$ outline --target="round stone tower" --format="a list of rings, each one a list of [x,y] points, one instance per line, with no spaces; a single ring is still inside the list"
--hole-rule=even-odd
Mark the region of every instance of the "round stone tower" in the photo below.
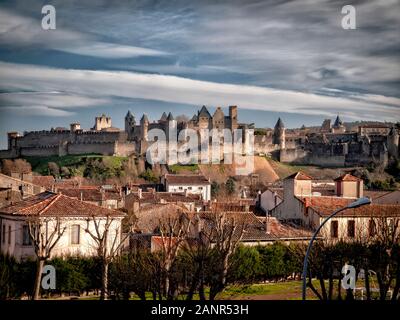
[[[128,139],[131,140],[133,137],[134,128],[136,124],[136,122],[135,118],[131,112],[129,110],[127,114],[125,117],[125,131],[128,135]]]
[[[143,114],[143,115],[140,121],[141,129],[141,138],[143,141],[147,141],[148,139],[148,130],[149,122],[148,118],[146,114]]]
[[[279,118],[274,128],[273,139],[273,144],[276,144],[280,146],[280,149],[285,149],[285,128],[281,118]]]

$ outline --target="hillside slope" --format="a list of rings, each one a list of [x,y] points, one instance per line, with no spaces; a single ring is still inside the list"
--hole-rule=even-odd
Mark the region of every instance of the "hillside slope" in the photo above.
[[[218,165],[213,165],[209,164],[205,165],[199,165],[200,172],[205,176],[211,180],[212,182],[223,183],[230,177],[236,176],[235,168],[235,164],[229,165],[222,164]],[[279,177],[267,159],[263,157],[254,156],[254,173],[259,175],[259,181],[265,183],[270,183],[275,181],[279,179]]]

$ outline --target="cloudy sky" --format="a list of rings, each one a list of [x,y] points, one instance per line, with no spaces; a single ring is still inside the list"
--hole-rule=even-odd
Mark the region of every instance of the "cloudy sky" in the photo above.
[[[400,121],[400,0],[351,1],[356,9],[357,30],[344,30],[341,26],[341,8],[349,2],[315,0],[277,1],[219,1],[217,5],[210,1],[132,1],[116,0],[86,1],[31,1],[13,0],[0,2],[0,148],[6,147],[6,131],[47,129],[57,126],[65,126],[74,121],[80,121],[84,128],[92,127],[95,116],[102,113],[112,116],[114,126],[123,127],[123,118],[129,108],[139,120],[144,111],[152,119],[158,119],[163,111],[191,115],[203,104],[214,110],[216,106],[238,105],[240,122],[253,122],[259,127],[272,127],[280,115],[287,127],[320,124],[324,118],[334,118],[338,113],[346,121],[365,120]],[[42,6],[49,3],[56,7],[56,30],[41,29]]]

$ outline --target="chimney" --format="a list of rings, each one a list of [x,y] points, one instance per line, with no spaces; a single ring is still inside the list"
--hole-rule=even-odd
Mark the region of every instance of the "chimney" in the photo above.
[[[142,199],[142,189],[140,188],[138,188],[138,198],[141,199]]]
[[[266,234],[270,234],[269,225],[269,215],[270,214],[266,213],[265,226],[265,228]]]
[[[81,190],[80,195],[80,201],[83,201],[83,193]]]
[[[308,214],[308,208],[311,204],[311,199],[309,198],[305,198],[303,199],[304,201],[304,215],[307,216]]]

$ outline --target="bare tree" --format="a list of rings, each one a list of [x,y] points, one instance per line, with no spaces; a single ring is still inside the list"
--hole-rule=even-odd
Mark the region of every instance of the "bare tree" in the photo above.
[[[356,232],[354,237],[350,238],[346,235],[346,232],[342,232],[337,239],[331,241],[329,236],[326,232],[321,234],[323,238],[318,240],[312,250],[309,257],[309,268],[308,272],[309,276],[308,286],[315,295],[321,300],[329,300],[333,299],[333,289],[334,279],[337,278],[337,299],[342,300],[341,269],[345,263],[349,264],[355,267],[356,271],[356,282],[360,270],[363,269],[365,290],[367,301],[372,299],[371,277],[370,270],[376,275],[379,288],[379,296],[381,300],[385,300],[389,289],[393,287],[392,300],[396,300],[400,290],[400,219],[383,215],[378,218],[362,219],[358,220]],[[297,246],[293,253],[301,262],[304,258],[305,246]],[[354,299],[353,290],[347,289],[345,299]],[[314,286],[311,280],[314,275],[319,281],[320,286],[319,290]],[[325,279],[328,279],[328,289],[325,285]],[[333,276],[335,272],[338,276]]]
[[[30,163],[28,162],[24,159],[19,159],[13,160],[6,159],[2,160],[2,173],[9,175],[14,172],[22,174],[25,173],[30,173],[32,170]]]
[[[49,174],[50,174],[56,178],[58,178],[60,174],[60,169],[58,165],[56,164],[58,163],[52,162],[48,162],[48,170]]]
[[[13,172],[14,166],[14,162],[11,160],[7,159],[3,159],[2,162],[2,166],[1,170],[3,174],[10,175],[11,175],[11,172]]]
[[[176,260],[178,253],[178,251],[188,236],[191,223],[190,219],[184,212],[179,212],[176,214],[163,217],[159,220],[159,227],[161,243],[161,248],[160,257],[161,267],[165,275],[164,288],[165,295],[169,300],[173,298],[174,295],[170,286],[170,272],[173,265]]]
[[[34,287],[34,291],[32,297],[33,300],[38,300],[39,298],[41,278],[44,265],[46,260],[50,258],[52,251],[66,230],[66,226],[62,226],[62,222],[60,218],[42,218],[38,216],[28,218],[28,227],[29,233],[37,258],[37,266]]]
[[[396,300],[400,289],[400,256],[399,252],[400,248],[400,218],[395,218],[381,217],[377,218],[371,219],[371,224],[373,224],[370,229],[374,229],[371,241],[371,262],[370,260],[371,267],[376,273],[380,294],[380,299],[385,301],[389,288],[393,286],[393,279],[395,283],[391,299]]]
[[[100,299],[105,301],[108,297],[108,275],[109,265],[120,251],[125,241],[130,236],[130,228],[123,238],[121,235],[122,230],[119,228],[112,230],[113,223],[120,219],[120,217],[116,218],[109,215],[105,217],[100,217],[92,214],[87,220],[87,226],[85,230],[91,237],[94,241],[96,246],[97,254],[101,261],[102,265],[102,271],[101,280],[102,286],[101,288]],[[90,230],[90,222],[92,222],[94,226],[94,230]]]
[[[227,284],[227,275],[229,268],[229,261],[243,237],[246,227],[246,221],[244,218],[243,213],[233,213],[216,210],[211,212],[208,220],[209,228],[203,228],[203,236],[206,237],[211,244],[212,248],[212,256],[211,258],[213,267],[215,270],[215,276],[211,277],[209,299],[214,300],[217,294],[225,288]]]
[[[22,174],[24,173],[28,173],[32,172],[32,169],[31,164],[24,159],[15,159],[14,162],[14,171]]]
[[[186,299],[190,301],[193,299],[194,294],[198,289],[200,300],[206,300],[204,290],[205,276],[206,272],[205,270],[210,261],[211,255],[211,241],[200,233],[198,239],[188,239],[185,244],[184,249],[186,255],[188,256],[193,267],[193,271],[190,282]]]

